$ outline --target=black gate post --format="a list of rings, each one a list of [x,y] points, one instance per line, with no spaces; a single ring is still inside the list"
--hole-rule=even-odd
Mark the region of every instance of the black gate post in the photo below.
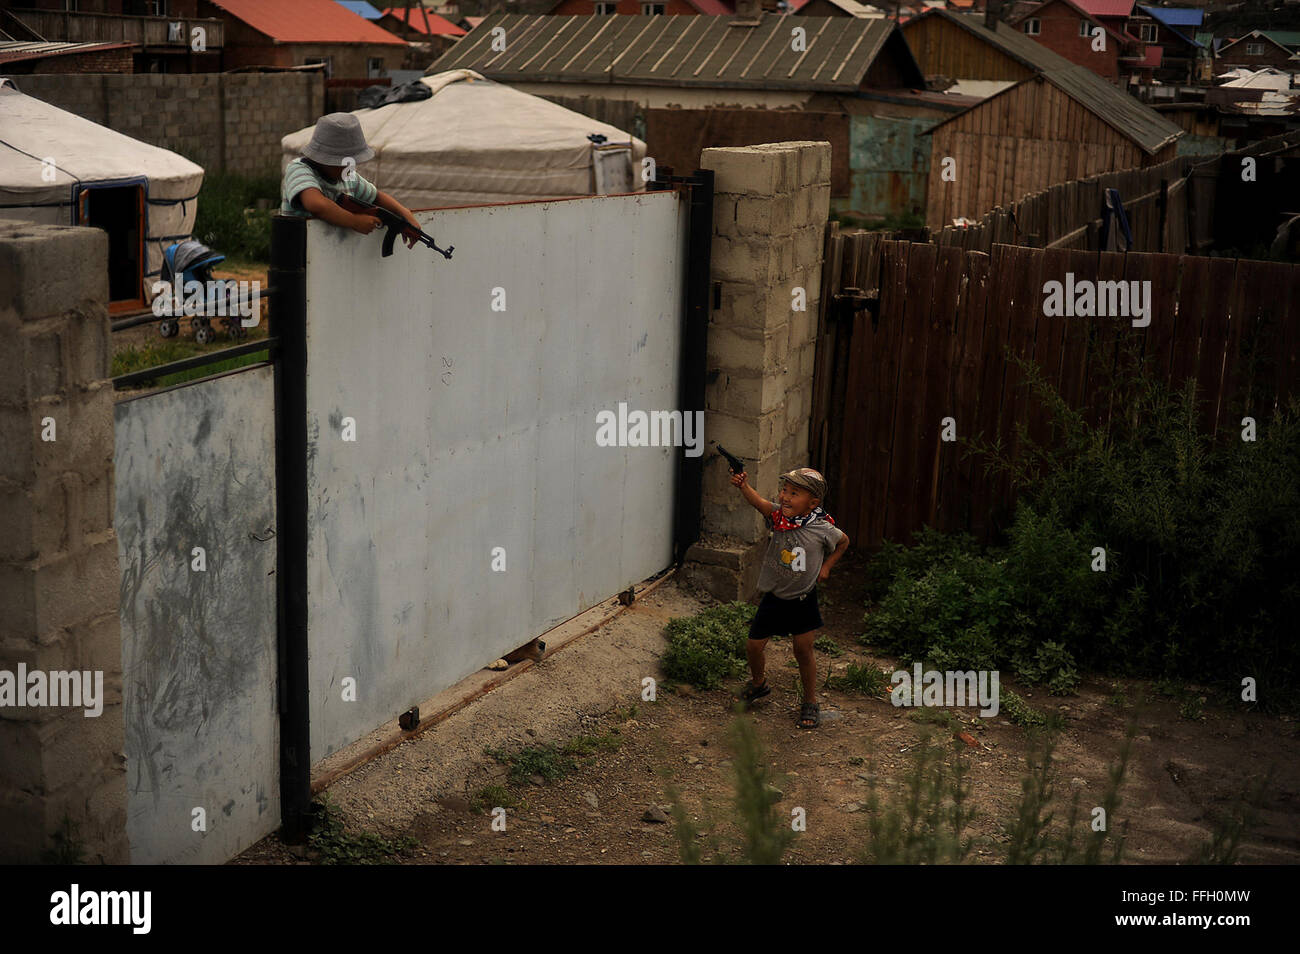
[[[685,292],[682,324],[679,405],[684,416],[705,409],[711,260],[712,218],[714,195],[714,174],[712,170],[696,170],[692,177],[680,180],[689,186],[690,196]],[[679,460],[674,529],[674,562],[680,566],[688,549],[700,537],[703,466],[706,458],[702,442],[700,457],[687,457],[684,452]]]
[[[275,446],[277,537],[277,623],[278,691],[280,718],[280,789],[282,836],[287,843],[301,843],[310,831],[310,757],[307,606],[307,443],[305,271],[306,218],[276,213],[273,217],[269,283],[275,292],[269,317],[269,332],[280,340],[279,356],[275,364]]]

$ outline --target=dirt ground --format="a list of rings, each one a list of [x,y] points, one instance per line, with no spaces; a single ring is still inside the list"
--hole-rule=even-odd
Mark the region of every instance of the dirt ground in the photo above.
[[[672,616],[690,615],[716,602],[671,579],[609,622],[425,732],[334,783],[327,792],[351,830],[415,838],[419,846],[396,859],[400,863],[677,864],[672,825],[642,820],[648,808],[669,805],[668,785],[677,787],[690,814],[704,824],[730,815],[733,786],[727,733],[737,681],[728,690],[659,692],[655,702],[641,701],[642,677],[662,678],[656,661],[666,647],[661,630]],[[1040,710],[1056,708],[1067,722],[1054,758],[1061,816],[1075,790],[1086,807],[1099,803],[1129,719],[1137,719],[1137,734],[1117,816],[1128,824],[1127,863],[1178,863],[1192,856],[1253,774],[1276,768],[1259,824],[1242,853],[1244,863],[1300,863],[1300,743],[1295,720],[1205,705],[1201,720],[1191,721],[1146,681],[1090,678],[1075,696],[1055,697],[1002,680]],[[768,643],[768,675],[774,691],[745,717],[756,727],[786,815],[796,806],[807,810],[807,827],[784,857],[789,863],[858,863],[864,839],[867,780],[874,771],[886,796],[910,766],[911,750],[931,727],[913,719],[916,710],[894,707],[886,697],[822,690],[823,724],[814,731],[797,730],[796,674],[789,639]],[[976,818],[968,833],[998,841],[1018,802],[1029,737],[1001,716],[971,722],[978,709],[952,710],[979,744],[968,748]],[[485,786],[506,784],[506,768],[484,752],[485,746],[511,751],[581,736],[602,736],[613,744],[555,783],[535,779],[513,789],[522,804],[508,811],[506,832],[491,831],[491,815],[472,813],[469,802]],[[855,661],[894,670],[895,658],[873,655],[854,638],[862,626],[861,565],[848,555],[822,589],[825,632],[844,652],[837,657],[818,651],[819,683],[828,664],[838,670]],[[311,863],[320,859],[310,848],[287,848],[273,835],[247,850],[235,864]],[[994,860],[987,847],[973,861]],[[726,844],[729,822],[718,827]]]

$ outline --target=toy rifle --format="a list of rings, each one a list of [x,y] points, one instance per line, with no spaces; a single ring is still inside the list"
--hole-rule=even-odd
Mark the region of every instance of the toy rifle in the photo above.
[[[338,196],[336,201],[345,210],[353,213],[374,216],[387,228],[382,247],[382,258],[393,254],[394,244],[398,235],[415,239],[442,255],[447,259],[451,259],[454,246],[450,246],[445,250],[439,247],[433,237],[419,229],[389,210],[361,202],[345,193]]]
[[[720,443],[716,445],[718,451],[727,461],[732,471],[736,474],[744,473],[745,469],[742,461],[734,455],[725,450]]]

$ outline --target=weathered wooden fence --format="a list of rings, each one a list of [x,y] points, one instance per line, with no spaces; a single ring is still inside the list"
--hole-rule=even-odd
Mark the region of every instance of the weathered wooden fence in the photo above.
[[[1101,225],[1101,203],[1106,189],[1117,189],[1133,233],[1133,250],[1184,252],[1188,243],[1187,203],[1184,191],[1192,160],[1182,156],[1155,166],[1124,170],[1054,185],[1045,190],[1025,196],[1010,208],[999,207],[984,215],[975,226],[961,227],[948,226],[933,236],[935,243],[989,252],[994,244],[1013,244],[1037,247],[1096,248]]]
[[[823,290],[850,287],[862,292],[840,297],[820,327],[810,450],[814,465],[825,469],[833,488],[830,504],[837,518],[859,545],[874,548],[884,539],[904,541],[924,524],[946,530],[969,529],[984,538],[1000,526],[1012,500],[1008,479],[986,474],[983,462],[966,452],[959,439],[981,436],[1016,451],[1018,423],[1038,445],[1052,443],[1049,415],[1007,353],[1033,360],[1068,403],[1098,422],[1110,412],[1099,403],[1100,389],[1126,355],[1150,357],[1156,375],[1175,386],[1193,377],[1204,400],[1202,425],[1209,430],[1237,427],[1243,413],[1264,420],[1277,403],[1300,391],[1300,265],[1169,254],[1107,253],[994,244],[991,254],[954,247],[882,240],[878,234],[863,233],[843,243],[843,256],[826,261]],[[1150,282],[1150,324],[1136,328],[1128,317],[1050,317],[1044,314],[1045,282],[1066,282],[1068,272],[1079,280]],[[945,418],[951,418],[958,441],[941,440]]]
[[[885,238],[930,240],[936,244],[989,252],[996,243],[1044,248],[1099,249],[1103,200],[1106,189],[1118,190],[1134,237],[1131,251],[1181,253],[1187,251],[1203,251],[1228,238],[1224,211],[1254,229],[1273,210],[1292,209],[1291,201],[1299,189],[1293,167],[1281,168],[1272,161],[1300,152],[1300,133],[1292,132],[1209,158],[1180,157],[1155,166],[1123,170],[1058,184],[987,213],[976,223],[967,227],[948,226],[938,231],[926,229],[914,234],[886,233]],[[1260,163],[1251,180],[1242,182],[1242,159],[1253,157]],[[1117,228],[1112,224],[1110,248],[1119,248]]]

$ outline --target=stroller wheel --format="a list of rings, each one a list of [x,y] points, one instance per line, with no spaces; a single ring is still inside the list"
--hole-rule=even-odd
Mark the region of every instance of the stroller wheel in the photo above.
[[[210,326],[205,324],[199,327],[195,332],[195,341],[200,344],[208,344],[213,338],[214,333]]]
[[[159,325],[159,332],[161,337],[167,338],[175,336],[179,330],[177,321],[172,318],[162,319]]]

